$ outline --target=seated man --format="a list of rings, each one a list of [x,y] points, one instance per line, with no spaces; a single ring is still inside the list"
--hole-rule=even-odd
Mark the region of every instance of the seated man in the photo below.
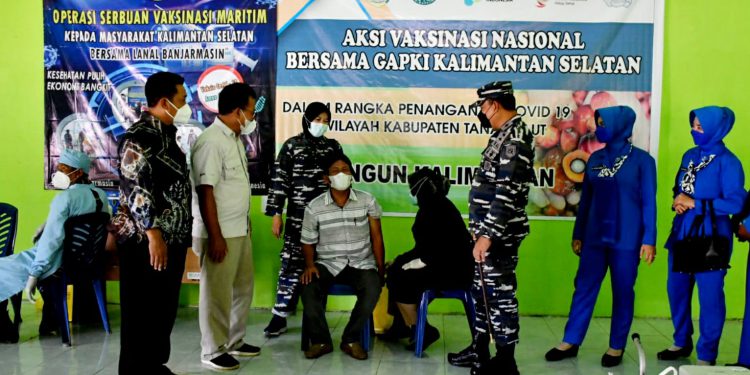
[[[367,353],[360,344],[360,335],[379,298],[384,272],[384,247],[380,219],[382,209],[371,194],[351,188],[352,176],[352,164],[348,157],[341,153],[335,154],[323,161],[321,168],[324,172],[324,181],[331,189],[311,201],[305,211],[301,234],[301,240],[306,266],[300,282],[305,286],[301,295],[304,306],[303,325],[312,344],[304,356],[310,360],[332,352],[332,341],[325,316],[325,308],[329,289],[334,284],[346,284],[356,289],[357,300],[348,323],[344,331],[340,348],[353,358],[361,360],[367,359]]]
[[[33,303],[33,296],[38,282],[54,274],[61,267],[63,244],[65,236],[64,224],[69,218],[99,211],[111,213],[105,192],[93,186],[88,179],[90,160],[86,153],[65,149],[60,156],[56,172],[52,177],[52,183],[55,188],[63,190],[57,194],[50,205],[50,210],[42,234],[31,249],[0,259],[0,302],[25,289],[28,297]],[[39,332],[43,334],[52,332],[57,325],[48,320],[47,311],[51,312],[47,304]]]

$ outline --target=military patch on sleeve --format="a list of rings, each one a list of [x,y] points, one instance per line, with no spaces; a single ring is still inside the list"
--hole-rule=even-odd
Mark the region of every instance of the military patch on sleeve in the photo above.
[[[511,158],[515,157],[518,151],[516,145],[512,144],[509,144],[504,147],[504,152],[503,154],[505,158]]]

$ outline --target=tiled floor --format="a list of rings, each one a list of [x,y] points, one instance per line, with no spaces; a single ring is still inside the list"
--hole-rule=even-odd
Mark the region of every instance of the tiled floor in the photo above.
[[[384,374],[412,375],[417,374],[469,374],[467,369],[452,367],[445,360],[446,353],[459,350],[468,344],[470,338],[465,317],[458,315],[430,315],[430,323],[438,327],[442,335],[440,340],[428,348],[423,358],[417,359],[401,345],[377,341],[368,361],[356,361],[338,351],[317,360],[306,360],[299,350],[299,325],[301,314],[291,318],[289,332],[280,338],[269,340],[263,337],[262,330],[270,316],[268,310],[253,310],[249,317],[247,342],[263,347],[261,356],[242,362],[242,367],[234,374],[345,374],[349,375]],[[25,303],[20,345],[0,345],[0,374],[116,374],[119,345],[119,308],[116,304],[109,307],[114,333],[108,336],[98,327],[74,329],[74,347],[63,348],[59,338],[39,338],[36,334],[40,314]],[[609,319],[595,319],[592,323],[586,340],[577,358],[556,363],[546,363],[543,358],[544,353],[559,341],[566,319],[558,317],[522,317],[521,343],[517,350],[517,358],[522,374],[579,374],[583,375],[608,374],[599,364],[601,355],[607,348]],[[178,374],[211,374],[212,372],[202,368],[199,359],[200,352],[197,308],[184,308],[179,311],[178,319],[172,337],[172,355],[168,365]],[[648,360],[648,373],[657,374],[667,366],[685,364],[695,361],[695,356],[688,361],[674,363],[657,361],[654,354],[670,344],[671,321],[660,319],[636,319],[632,332],[640,332]],[[719,364],[734,362],[737,358],[741,322],[731,321],[726,324],[720,350]],[[638,374],[638,358],[634,345],[629,345],[623,365],[609,371],[615,374]],[[346,313],[328,313],[335,344],[337,343],[348,317]]]

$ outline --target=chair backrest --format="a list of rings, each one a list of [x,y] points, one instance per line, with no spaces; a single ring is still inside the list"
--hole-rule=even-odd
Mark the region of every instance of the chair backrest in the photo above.
[[[65,233],[62,268],[67,277],[74,280],[80,278],[97,278],[102,276],[104,269],[104,256],[107,233],[106,227],[109,221],[109,215],[104,212],[96,212],[69,218],[64,225]]]
[[[12,255],[14,251],[14,246],[17,230],[18,211],[16,207],[6,203],[0,203],[0,257]]]

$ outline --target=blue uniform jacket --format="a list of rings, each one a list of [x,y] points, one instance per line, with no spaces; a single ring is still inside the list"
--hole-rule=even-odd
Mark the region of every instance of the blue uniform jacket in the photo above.
[[[731,151],[727,149],[722,140],[731,129],[734,121],[734,115],[728,109],[717,107],[705,107],[691,112],[691,124],[694,117],[698,117],[703,127],[706,143],[690,149],[683,156],[681,164],[677,174],[673,190],[675,198],[679,193],[685,193],[682,181],[691,161],[695,164],[701,163],[702,158],[711,155],[716,156],[707,166],[696,173],[693,193],[688,195],[695,199],[695,208],[681,215],[676,215],[673,221],[672,230],[665,247],[671,249],[673,242],[686,236],[695,217],[701,214],[708,201],[712,201],[717,219],[717,229],[720,235],[731,237],[732,233],[729,215],[738,213],[742,208],[746,193],[744,189],[744,174],[742,166],[739,160]],[[712,233],[709,217],[704,222],[704,229],[707,236]]]
[[[582,194],[572,238],[581,240],[585,246],[605,246],[614,249],[636,251],[644,244],[649,245],[656,245],[656,168],[654,159],[645,151],[631,145],[627,140],[631,136],[636,114],[628,107],[611,107],[598,110],[597,114],[601,117],[612,138],[604,149],[594,152],[589,159],[584,177]],[[627,154],[628,157],[613,177],[599,177],[602,168],[613,168],[616,158]],[[607,221],[613,226],[613,236],[604,235],[602,231]]]

